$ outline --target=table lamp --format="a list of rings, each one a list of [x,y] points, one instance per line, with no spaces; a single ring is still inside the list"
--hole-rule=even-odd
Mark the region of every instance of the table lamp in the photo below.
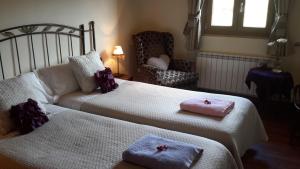
[[[123,50],[121,46],[114,46],[113,52],[112,55],[117,58],[117,76],[120,76],[119,69],[119,59],[124,56],[124,54]]]

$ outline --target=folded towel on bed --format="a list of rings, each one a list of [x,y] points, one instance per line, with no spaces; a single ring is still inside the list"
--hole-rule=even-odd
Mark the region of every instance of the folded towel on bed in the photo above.
[[[194,161],[196,161],[201,155],[204,150],[194,145],[176,141],[167,139],[152,135],[147,135],[138,140],[133,144],[122,154],[123,160],[128,162],[142,166],[151,169],[186,169],[190,168]]]
[[[230,101],[221,100],[217,99],[208,99],[198,98],[195,98],[191,99],[184,101],[180,104],[180,108],[183,110],[184,110],[196,113],[214,116],[223,117],[227,115],[234,107],[234,102]]]

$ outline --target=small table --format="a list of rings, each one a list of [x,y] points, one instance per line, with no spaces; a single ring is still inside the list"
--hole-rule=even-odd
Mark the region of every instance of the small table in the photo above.
[[[276,94],[280,95],[280,99],[281,99],[283,95],[286,99],[290,100],[291,96],[291,91],[293,88],[294,84],[292,76],[289,72],[284,72],[276,73],[278,72],[273,72],[271,68],[265,68],[259,67],[261,68],[254,68],[249,71],[246,79],[246,83],[249,89],[251,88],[251,82],[253,82],[257,85],[256,92],[259,98],[260,99],[264,100]]]
[[[112,75],[116,78],[117,78],[125,80],[132,81],[133,79],[133,77],[129,75],[123,74],[118,74],[116,73]]]

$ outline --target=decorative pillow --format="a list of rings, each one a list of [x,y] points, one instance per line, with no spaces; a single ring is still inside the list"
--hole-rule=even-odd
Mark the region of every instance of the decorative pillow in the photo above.
[[[45,90],[44,90],[39,81],[33,72],[30,72],[15,78],[0,81],[0,94],[1,92],[0,99],[0,135],[4,135],[11,131],[13,128],[13,126],[9,117],[9,112],[8,112],[12,105],[16,105],[20,103],[25,102],[28,98],[32,98],[38,101],[39,102],[48,103]]]
[[[155,57],[152,57],[148,59],[147,64],[158,68],[162,70],[167,70],[170,62],[170,59],[168,55],[160,55],[160,57],[159,58]]]
[[[11,117],[15,124],[17,129],[19,130],[21,134],[25,134],[28,133],[41,126],[45,123],[49,121],[48,117],[44,114],[43,110],[39,107],[38,102],[35,101],[31,99],[28,99],[27,102],[21,103],[15,106],[12,106],[11,111],[10,109]]]
[[[76,79],[69,64],[62,64],[64,65],[59,65],[41,69],[37,70],[37,74],[39,78],[46,87],[52,91],[49,94],[53,96],[54,103],[60,96],[69,93],[76,91],[80,88]]]
[[[95,80],[98,87],[100,87],[100,89],[102,93],[106,93],[111,91],[117,88],[118,86],[118,85],[115,81],[110,68],[105,68],[105,70],[101,71],[97,71],[94,75]]]
[[[105,68],[103,64],[100,59],[100,57],[98,53],[94,51],[91,51],[86,55],[74,57],[69,57],[69,61],[72,68],[74,74],[77,80],[82,91],[87,93],[91,92],[97,88],[94,78],[94,73],[98,70],[104,70]]]

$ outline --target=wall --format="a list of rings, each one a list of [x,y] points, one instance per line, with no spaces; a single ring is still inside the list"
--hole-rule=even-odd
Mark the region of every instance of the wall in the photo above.
[[[185,49],[185,40],[182,34],[186,21],[188,8],[187,3],[183,0],[139,0],[136,5],[137,6],[136,11],[136,32],[148,30],[153,30],[170,32],[174,35],[175,43],[175,55],[179,57],[184,57],[187,52]]]
[[[185,48],[185,38],[182,33],[187,20],[188,6],[187,0],[163,0],[165,1],[157,0],[140,0],[138,3],[137,19],[138,25],[137,25],[140,31],[147,30],[155,30],[168,31],[174,34],[175,40],[175,54],[178,57],[185,57],[188,52]],[[249,54],[254,55],[265,55],[266,51],[265,42],[267,41],[264,39],[235,38],[233,37],[206,36],[204,35],[201,50],[208,51],[220,52],[237,53]]]
[[[138,9],[136,7],[137,31],[152,30],[168,31],[174,34],[175,40],[175,57],[184,57],[192,55],[184,47],[185,43],[185,39],[182,33],[187,19],[188,5],[188,0],[141,0],[137,2]],[[220,36],[203,36],[201,51],[208,51],[234,53],[248,55],[260,56],[262,57],[266,56],[267,47],[266,47],[267,39],[253,38],[222,37]],[[299,18],[300,8],[300,2],[295,0],[294,4],[293,4],[291,9],[290,24],[290,33],[292,41],[300,40],[300,28]],[[286,58],[285,65],[286,69],[292,72],[297,83],[300,83],[300,65],[299,67],[300,56],[299,49],[296,49],[297,53],[293,54],[293,55]]]
[[[125,73],[134,74],[136,63],[131,36],[132,34],[146,30],[152,30],[167,31],[173,33],[175,40],[175,57],[188,57],[192,55],[185,48],[185,38],[182,33],[187,19],[187,15],[188,7],[187,0],[91,0],[18,0],[1,0],[0,13],[0,29],[24,24],[46,22],[50,22],[76,26],[83,23],[87,24],[91,20],[96,21],[96,31],[97,49],[101,54],[105,61],[106,65],[112,67],[116,72],[116,64],[115,59],[111,57],[111,50],[114,45],[122,45],[127,58],[120,62],[121,73]],[[203,36],[202,50],[209,51],[235,53],[241,53],[251,55],[265,56],[266,50],[266,39],[255,39],[213,36]],[[291,10],[290,19],[290,37],[292,43],[300,40],[300,23],[298,21],[300,14],[300,2],[294,0]],[[297,83],[300,83],[300,50],[298,46],[293,54],[284,60],[285,69],[292,72]]]
[[[136,32],[137,27],[136,12],[138,7],[137,5],[139,0],[119,0],[118,3],[117,13],[118,19],[118,39],[116,43],[116,45],[121,45],[125,54],[125,59],[121,60],[120,61],[120,73],[127,74],[131,74],[132,76],[136,70],[136,59],[134,53],[134,48],[132,39],[132,35]]]
[[[0,29],[26,24],[37,23],[56,23],[69,25],[77,27],[80,24],[84,24],[87,28],[87,23],[93,19],[96,23],[96,38],[97,50],[102,54],[106,61],[106,65],[114,68],[115,64],[113,60],[109,57],[112,49],[112,46],[115,45],[118,34],[118,19],[120,19],[117,13],[119,1],[117,0],[20,0],[1,0],[0,11]]]
[[[289,25],[289,38],[292,45],[296,42],[300,42],[300,24],[299,20],[300,14],[300,1],[298,0],[294,0],[292,3],[290,10]],[[291,55],[285,58],[283,64],[284,62],[284,68],[292,73],[296,84],[300,84],[300,46],[296,47],[294,47]]]

